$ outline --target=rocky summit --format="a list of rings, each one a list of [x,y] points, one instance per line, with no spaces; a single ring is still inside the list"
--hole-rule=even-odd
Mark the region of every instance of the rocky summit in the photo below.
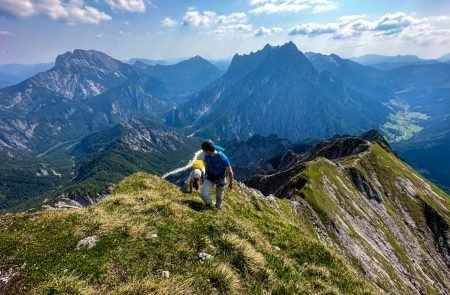
[[[358,133],[379,126],[385,119],[388,113],[387,107],[380,102],[388,97],[374,97],[354,89],[326,71],[319,72],[294,43],[290,42],[280,46],[265,46],[262,50],[246,55],[235,55],[227,71],[224,76],[193,95],[186,104],[168,113],[167,122],[175,126],[189,126],[193,124],[196,132],[205,136],[213,134],[221,138],[232,138],[246,139],[256,134],[265,135],[276,134],[281,137],[293,140],[308,138],[327,138],[339,133]]]

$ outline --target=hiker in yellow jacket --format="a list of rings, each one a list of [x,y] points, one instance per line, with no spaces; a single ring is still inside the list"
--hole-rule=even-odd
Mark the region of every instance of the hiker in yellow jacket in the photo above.
[[[190,174],[187,180],[188,188],[189,192],[192,193],[194,187],[197,191],[199,190],[199,186],[203,181],[205,177],[205,166],[203,161],[201,160],[197,160],[193,163],[192,168]]]

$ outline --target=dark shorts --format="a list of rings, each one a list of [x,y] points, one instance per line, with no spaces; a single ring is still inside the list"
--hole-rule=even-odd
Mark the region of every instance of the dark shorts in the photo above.
[[[209,175],[205,178],[209,180],[219,187],[222,187],[226,185],[227,184],[226,177],[225,175],[221,176]]]

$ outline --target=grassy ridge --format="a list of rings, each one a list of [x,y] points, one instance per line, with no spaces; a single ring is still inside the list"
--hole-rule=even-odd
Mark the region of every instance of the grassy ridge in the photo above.
[[[6,215],[1,217],[0,240],[0,270],[10,269],[15,274],[4,292],[8,294],[182,294],[260,294],[264,293],[281,294],[376,294],[375,290],[347,260],[319,241],[308,219],[300,215],[294,214],[289,200],[269,200],[258,197],[242,187],[228,193],[224,212],[205,210],[198,195],[182,194],[178,188],[155,176],[139,173],[125,179],[115,187],[114,195],[91,208],[64,212],[44,212],[29,214]],[[90,249],[75,250],[78,241],[93,234],[99,238],[96,246]],[[198,259],[199,252],[205,252],[215,257],[201,264]],[[170,270],[170,278],[163,278],[158,270]]]

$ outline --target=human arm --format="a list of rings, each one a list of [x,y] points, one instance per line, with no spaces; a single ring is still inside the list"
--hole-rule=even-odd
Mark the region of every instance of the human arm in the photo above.
[[[233,187],[234,175],[233,171],[231,166],[227,166],[226,169],[227,173],[229,177],[229,186],[228,186],[231,191]]]

